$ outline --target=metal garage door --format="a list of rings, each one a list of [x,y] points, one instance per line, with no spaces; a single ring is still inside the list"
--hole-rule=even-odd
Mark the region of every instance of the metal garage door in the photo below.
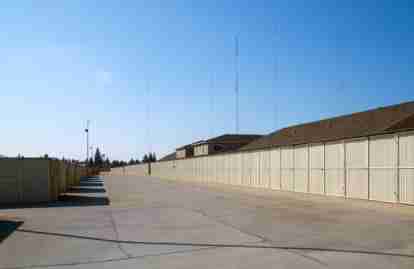
[[[296,192],[308,192],[308,146],[299,146],[294,148],[294,188]]]
[[[281,162],[280,155],[280,151],[279,149],[275,149],[270,151],[270,176],[270,188],[275,189],[280,189],[281,185],[280,174],[280,168]]]
[[[309,148],[310,167],[309,184],[309,193],[324,194],[325,191],[324,186],[325,185],[324,180],[324,144],[319,144],[317,145],[311,145]]]
[[[400,189],[399,187],[400,195],[400,202],[405,203],[414,204],[414,133],[409,134],[401,135],[399,139],[399,181]]]
[[[398,201],[398,189],[397,166],[398,150],[396,137],[392,136],[381,136],[379,137],[374,137],[370,138],[369,154],[370,158],[370,199],[374,200],[390,202],[394,202]]]
[[[344,196],[345,187],[344,180],[344,150],[343,143],[339,142],[340,143],[327,143],[325,146],[325,180],[326,194],[336,196]]]
[[[293,174],[294,166],[294,153],[293,148],[282,148],[281,151],[281,186],[283,190],[294,191],[294,172]]]
[[[347,141],[345,144],[346,156],[346,195],[351,198],[368,199],[368,139],[360,139],[358,140]]]
[[[270,177],[270,151],[266,150],[259,153],[260,155],[260,186],[263,188],[267,188],[269,187]]]

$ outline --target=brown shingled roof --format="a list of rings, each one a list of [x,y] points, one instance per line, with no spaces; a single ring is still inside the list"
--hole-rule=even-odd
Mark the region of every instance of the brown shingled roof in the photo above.
[[[160,159],[159,161],[166,161],[175,160],[176,158],[176,152],[174,152],[172,153],[167,155]]]
[[[261,138],[241,148],[241,150],[252,150],[275,146],[283,146],[323,142],[351,138],[361,137],[402,130],[414,129],[414,101],[400,104],[351,114],[293,126],[282,129]]]
[[[225,134],[220,136],[209,139],[204,142],[209,143],[231,143],[241,141],[246,141],[248,142],[253,141],[261,137],[262,137],[262,135],[242,134]]]

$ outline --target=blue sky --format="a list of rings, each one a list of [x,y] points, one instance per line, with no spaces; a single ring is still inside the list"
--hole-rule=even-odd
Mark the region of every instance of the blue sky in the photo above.
[[[239,64],[240,74],[240,133],[265,133],[289,125],[406,101],[413,100],[413,80],[414,41],[412,33],[414,4],[409,1],[236,1],[198,1],[16,1],[3,2],[0,11],[0,106],[2,128],[0,154],[15,156],[20,153],[26,156],[39,156],[47,153],[52,156],[80,159],[85,157],[85,137],[83,131],[87,119],[91,119],[91,142],[94,147],[98,146],[112,159],[141,158],[147,150],[155,151],[159,157],[183,144],[221,134],[235,132],[234,71],[234,37],[238,34],[240,50]]]

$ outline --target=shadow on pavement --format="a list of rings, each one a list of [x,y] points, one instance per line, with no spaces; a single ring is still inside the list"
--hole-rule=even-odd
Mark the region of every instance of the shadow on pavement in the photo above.
[[[402,253],[385,252],[360,249],[350,249],[328,248],[298,246],[257,244],[231,244],[209,243],[202,243],[165,241],[166,242],[158,241],[143,241],[121,240],[110,239],[71,234],[47,232],[27,229],[18,229],[17,232],[47,235],[59,237],[98,241],[121,244],[144,245],[167,246],[179,246],[202,247],[229,248],[237,248],[260,249],[289,250],[309,251],[324,252],[332,252],[343,253],[360,254],[384,256],[405,257],[410,258],[414,258],[414,255]]]
[[[76,188],[72,188],[67,192],[70,193],[104,193],[107,191],[103,188],[85,187],[74,187]]]
[[[3,241],[15,231],[23,222],[24,221],[20,221],[4,220],[0,219],[0,243]]]

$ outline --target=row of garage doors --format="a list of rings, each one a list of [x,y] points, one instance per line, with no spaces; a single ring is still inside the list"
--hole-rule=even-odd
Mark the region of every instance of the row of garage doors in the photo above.
[[[414,204],[414,134],[406,133],[380,136],[327,143],[278,148],[262,151],[236,153],[154,163],[152,167],[152,175],[179,180],[187,180],[203,182],[212,182],[302,192],[390,202],[397,202]]]

